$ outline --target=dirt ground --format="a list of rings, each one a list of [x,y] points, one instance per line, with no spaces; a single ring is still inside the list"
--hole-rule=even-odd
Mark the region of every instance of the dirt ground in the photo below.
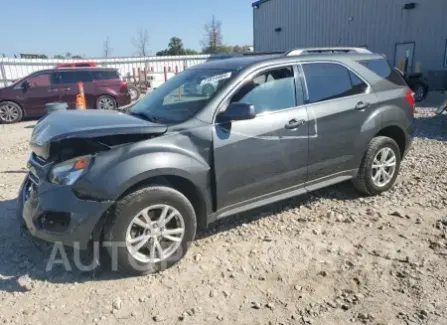
[[[51,251],[51,245],[35,245],[20,235],[16,218],[16,198],[19,186],[26,173],[25,167],[29,152],[28,143],[34,121],[0,127],[0,324],[183,324],[447,324],[447,115],[434,117],[431,101],[437,105],[446,96],[437,94],[419,106],[416,121],[416,138],[413,148],[405,161],[397,185],[389,192],[377,197],[360,197],[348,182],[223,220],[205,233],[201,233],[184,260],[174,267],[156,275],[126,278],[100,268],[93,273],[65,272],[58,268],[46,273],[45,266]]]

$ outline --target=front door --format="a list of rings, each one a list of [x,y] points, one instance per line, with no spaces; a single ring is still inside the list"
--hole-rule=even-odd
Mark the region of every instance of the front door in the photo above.
[[[52,102],[59,100],[55,93],[51,91],[51,87],[50,74],[49,72],[42,73],[36,74],[27,79],[28,87],[24,88],[22,86],[23,98],[23,102],[28,116],[43,116],[46,112],[46,104]]]
[[[361,135],[368,131],[364,129],[366,120],[374,111],[377,101],[376,95],[372,93],[366,82],[352,71],[340,64],[324,62],[320,63],[310,63],[302,64],[306,87],[307,107],[310,116],[309,127],[309,155],[308,182],[322,182],[328,177],[343,177],[342,173],[357,168],[361,162],[357,159],[362,156],[364,148]]]
[[[394,66],[398,68],[403,72],[407,72],[408,73],[413,72],[413,61],[414,56],[415,44],[414,42],[408,42],[406,43],[397,43],[395,49]],[[405,70],[405,61],[408,56],[408,62],[407,71],[403,71]]]
[[[217,205],[218,210],[233,206],[239,203],[248,203],[252,200],[262,199],[272,195],[279,194],[284,190],[297,189],[305,184],[307,173],[308,143],[308,119],[306,107],[302,105],[303,99],[301,87],[296,88],[297,80],[294,68],[290,66],[266,70],[257,74],[237,90],[228,98],[227,103],[236,102],[248,103],[254,105],[257,114],[254,119],[221,124],[217,118],[214,130],[214,160],[218,201]]]

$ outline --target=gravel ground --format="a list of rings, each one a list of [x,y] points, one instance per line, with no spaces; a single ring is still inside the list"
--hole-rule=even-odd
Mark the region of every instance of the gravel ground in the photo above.
[[[361,198],[348,183],[335,186],[304,196],[272,205],[222,221],[206,233],[200,234],[185,259],[176,266],[159,274],[142,277],[124,278],[100,268],[93,273],[65,272],[59,269],[44,272],[51,249],[49,245],[35,245],[20,236],[15,219],[17,190],[25,174],[25,166],[29,151],[27,143],[35,122],[25,122],[9,126],[0,126],[0,300],[0,324],[148,324],[157,322],[163,324],[362,324],[447,324],[447,115],[435,117],[429,100],[439,104],[443,95],[432,96],[418,108],[416,123],[417,131],[414,146],[404,163],[397,185],[388,193],[372,198]]]

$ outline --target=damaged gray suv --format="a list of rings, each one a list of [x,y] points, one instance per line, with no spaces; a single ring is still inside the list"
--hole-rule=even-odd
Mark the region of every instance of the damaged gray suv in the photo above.
[[[198,230],[221,218],[348,180],[361,192],[367,195],[375,195],[390,189],[396,181],[401,161],[411,146],[415,105],[413,94],[399,73],[393,69],[381,55],[357,48],[296,49],[284,55],[250,56],[211,62],[193,67],[172,78],[132,107],[128,113],[105,111],[68,111],[51,113],[37,123],[30,140],[32,151],[28,164],[29,171],[21,187],[19,195],[19,217],[25,230],[36,238],[86,249],[93,242],[107,243],[109,253],[113,254],[114,246],[119,269],[136,274],[151,273],[172,265],[183,257]],[[212,92],[192,94],[183,87],[192,83],[215,85]]]

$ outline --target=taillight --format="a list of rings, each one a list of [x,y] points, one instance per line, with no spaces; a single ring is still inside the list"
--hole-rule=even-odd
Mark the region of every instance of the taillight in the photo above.
[[[121,81],[121,85],[120,88],[121,92],[127,92],[128,90],[128,85],[126,81]]]
[[[412,90],[408,90],[405,97],[413,112],[415,112],[416,106],[415,98],[415,94]]]

